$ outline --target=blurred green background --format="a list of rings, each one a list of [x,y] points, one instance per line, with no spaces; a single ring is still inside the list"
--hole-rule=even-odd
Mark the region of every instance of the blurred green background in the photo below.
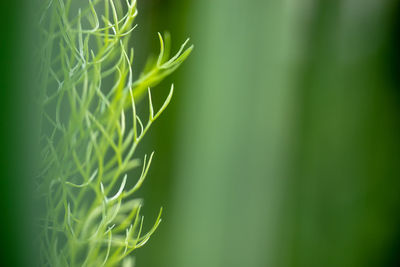
[[[162,83],[153,94],[161,102],[171,82],[175,83],[175,93],[171,105],[153,127],[142,152],[157,151],[149,176],[140,192],[145,199],[144,210],[148,229],[154,221],[160,206],[164,206],[163,223],[145,247],[136,252],[138,267],[216,267],[239,266],[253,267],[298,266],[400,266],[400,2],[393,0],[246,0],[138,0],[138,27],[132,38],[137,60],[137,71],[142,67],[148,54],[158,52],[157,31],[171,31],[174,51],[188,36],[195,45],[193,53],[178,71]],[[28,79],[21,79],[29,65],[27,60],[32,32],[27,27],[31,18],[15,3],[9,0],[1,10],[2,41],[1,46],[1,163],[1,266],[33,266],[32,237],[31,171],[34,159],[36,129],[32,111],[32,89]]]
[[[148,227],[155,218],[159,207],[164,206],[163,222],[146,247],[137,251],[137,266],[211,267],[242,266],[400,266],[400,138],[399,37],[400,7],[398,1],[355,0],[342,1],[302,0],[231,1],[227,0],[148,0],[139,2],[138,28],[132,42],[143,55],[158,51],[156,31],[170,30],[175,50],[189,35],[196,48],[186,63],[156,90],[161,99],[167,92],[168,83],[175,82],[176,90],[172,104],[155,126],[148,141],[148,150],[156,149],[156,156],[149,178],[142,190]]]
[[[32,11],[37,7],[38,0],[28,1],[0,1],[0,133],[0,266],[8,267],[29,266],[37,266],[35,259],[37,254],[34,237],[35,213],[33,179],[38,158],[37,145],[39,130],[36,123],[38,115],[35,105],[35,79],[33,70],[38,68],[33,62],[33,51],[36,46],[36,33],[32,23],[34,16]]]

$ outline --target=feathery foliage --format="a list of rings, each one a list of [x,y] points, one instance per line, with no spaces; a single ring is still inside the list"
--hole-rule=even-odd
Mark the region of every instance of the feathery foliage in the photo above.
[[[134,22],[137,12],[135,0],[95,0],[91,1],[65,0],[49,0],[44,7],[40,23],[43,45],[40,50],[41,63],[40,74],[41,87],[40,98],[42,115],[41,124],[42,133],[41,137],[43,163],[38,179],[38,186],[45,203],[44,217],[41,221],[41,261],[43,266],[133,266],[132,251],[144,245],[159,225],[161,212],[152,228],[146,232],[142,228],[144,219],[140,214],[142,200],[132,197],[142,184],[149,170],[153,155],[144,156],[143,163],[135,156],[135,151],[154,121],[158,118],[170,103],[173,92],[173,84],[163,105],[157,110],[153,107],[150,89],[172,72],[187,58],[194,46],[185,49],[186,41],[175,55],[169,58],[169,36],[162,37],[159,33],[160,53],[156,62],[148,67],[134,80],[132,68],[134,57],[133,49],[128,48],[129,38],[135,27]],[[147,122],[139,118],[135,104],[148,92],[149,112]],[[139,178],[128,177],[127,173],[134,168],[142,168]],[[132,178],[137,180],[133,187],[126,188]]]

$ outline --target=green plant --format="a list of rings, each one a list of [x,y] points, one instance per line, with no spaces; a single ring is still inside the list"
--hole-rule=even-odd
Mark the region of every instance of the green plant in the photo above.
[[[137,147],[153,123],[167,107],[173,94],[173,85],[161,108],[156,111],[153,106],[150,87],[154,86],[178,67],[192,51],[193,45],[185,50],[186,41],[175,55],[169,59],[169,35],[159,36],[161,50],[157,60],[149,64],[135,81],[131,67],[134,57],[133,49],[128,49],[129,36],[135,27],[133,23],[137,13],[135,1],[103,0],[88,1],[83,7],[82,1],[64,0],[51,0],[44,6],[40,23],[41,33],[44,41],[40,51],[41,62],[40,77],[41,84],[40,99],[41,106],[42,154],[43,163],[38,179],[39,188],[45,204],[41,226],[41,264],[45,266],[133,266],[133,258],[129,255],[135,249],[144,245],[160,223],[161,212],[153,227],[145,234],[143,228],[143,218],[140,214],[142,201],[132,197],[142,184],[148,172],[153,156],[144,156],[143,164],[134,156]],[[149,116],[146,124],[139,118],[135,105],[147,91],[148,96]],[[133,179],[126,173],[141,166],[141,175],[132,187],[127,188]]]

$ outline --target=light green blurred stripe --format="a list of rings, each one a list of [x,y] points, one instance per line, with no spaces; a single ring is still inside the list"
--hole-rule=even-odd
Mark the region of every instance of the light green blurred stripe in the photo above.
[[[276,266],[282,258],[279,254],[284,230],[282,226],[282,210],[285,195],[282,191],[287,181],[287,166],[290,155],[289,143],[291,135],[293,88],[292,82],[298,51],[298,18],[300,9],[294,1],[193,1],[191,21],[194,25],[192,39],[196,46],[191,61],[191,67],[185,82],[185,104],[182,108],[179,135],[178,159],[176,169],[176,189],[170,211],[173,222],[169,222],[170,228],[168,241],[171,245],[166,248],[169,255],[165,266],[187,267],[208,266]]]

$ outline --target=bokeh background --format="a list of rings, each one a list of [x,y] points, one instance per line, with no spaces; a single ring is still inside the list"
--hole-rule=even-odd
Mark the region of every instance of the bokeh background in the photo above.
[[[167,93],[168,83],[174,82],[176,90],[172,104],[152,130],[148,148],[157,150],[149,178],[142,190],[145,200],[145,215],[149,227],[156,216],[159,206],[164,206],[163,222],[147,246],[137,251],[137,266],[212,267],[241,266],[252,267],[277,266],[400,266],[400,89],[399,85],[400,13],[399,1],[353,0],[332,1],[316,0],[256,0],[242,1],[220,0],[148,0],[139,2],[138,30],[133,38],[134,45],[146,54],[159,51],[155,32],[170,30],[175,51],[188,36],[195,45],[193,54],[176,73],[156,90],[161,98]]]
[[[146,246],[136,251],[137,267],[216,267],[239,266],[254,267],[319,266],[400,266],[400,2],[395,0],[246,0],[138,0],[138,27],[131,38],[137,57],[136,67],[139,72],[148,54],[158,54],[157,32],[170,31],[174,50],[189,36],[196,48],[178,71],[152,91],[159,104],[168,92],[169,84],[174,82],[176,90],[171,104],[152,129],[141,152],[157,151],[149,175],[139,194],[145,198],[144,210],[147,229],[154,223],[160,207],[164,208],[162,224]],[[34,142],[30,142],[37,132],[32,117],[29,79],[24,79],[30,39],[29,17],[16,2],[9,1],[1,9],[2,40],[1,45],[1,161],[1,261],[4,266],[29,266],[34,256],[30,235],[31,215],[29,211],[31,170]]]

